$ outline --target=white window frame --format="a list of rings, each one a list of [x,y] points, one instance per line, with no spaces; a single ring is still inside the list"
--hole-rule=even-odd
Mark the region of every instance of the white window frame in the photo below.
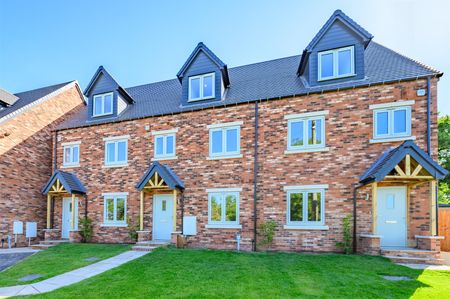
[[[356,75],[355,74],[355,63],[354,46],[347,46],[349,47],[344,47],[331,50],[324,51],[318,52],[318,81],[322,81],[340,78],[343,78]],[[350,50],[351,52],[351,72],[347,74],[340,75],[338,74],[339,68],[339,61],[338,57],[339,52],[343,51],[347,51],[345,50]],[[321,59],[323,55],[331,54],[329,53],[333,54],[333,75],[331,76],[326,77],[322,77],[321,63]]]
[[[188,96],[188,102],[203,100],[215,98],[215,72],[211,72],[213,73],[208,73],[189,77]],[[212,95],[207,97],[203,97],[203,82],[204,78],[210,76],[212,76]],[[200,97],[196,98],[191,98],[191,81],[195,79],[200,79]]]
[[[104,210],[103,217],[104,221],[103,222],[103,226],[111,226],[122,227],[127,226],[127,204],[128,192],[119,192],[115,193],[103,193],[102,195],[104,198],[104,207],[103,205]],[[120,198],[124,198],[124,220],[117,221],[117,199]],[[113,221],[107,219],[107,199],[113,199],[114,208],[113,212],[114,220],[111,220]]]
[[[283,227],[286,229],[294,229],[317,230],[328,230],[328,226],[325,225],[325,195],[328,185],[306,185],[302,186],[285,186],[284,190],[286,193],[286,225]],[[321,193],[321,202],[320,221],[308,221],[308,200],[307,193]],[[303,217],[304,221],[290,221],[290,205],[290,195],[293,193],[303,193],[303,204],[302,209]]]
[[[239,224],[240,214],[240,193],[242,190],[242,188],[228,188],[222,189],[207,189],[208,197],[208,223],[205,228],[231,228],[240,229],[243,227]],[[222,210],[221,221],[211,221],[211,197],[215,194],[220,194],[222,197]],[[226,206],[226,202],[225,197],[230,194],[236,195],[236,221],[225,221]]]
[[[128,164],[128,142],[129,136],[120,136],[116,137],[112,137],[104,138],[105,143],[104,148],[105,146],[104,153],[104,166],[107,167],[114,167],[127,166]],[[118,157],[118,143],[120,142],[124,142],[125,140],[126,146],[125,144],[126,149],[125,156],[125,161],[117,161]],[[115,158],[114,162],[108,162],[107,157],[108,151],[107,153],[108,145],[108,144],[112,144],[113,142],[115,145]]]
[[[410,139],[414,139],[412,135],[412,107],[411,107],[414,103],[414,101],[402,101],[398,102],[383,104],[375,104],[368,107],[373,110],[373,138],[370,142],[384,141],[401,140]],[[406,132],[402,133],[394,133],[394,111],[405,110],[406,112]],[[378,134],[377,131],[378,127],[377,116],[378,113],[388,112],[388,134]]]
[[[154,156],[153,160],[162,160],[175,159],[177,158],[176,153],[176,133],[178,132],[178,128],[174,129],[161,131],[153,131],[152,134],[154,137],[154,144],[153,148]],[[162,155],[158,155],[156,150],[157,146],[156,141],[157,143],[157,138],[161,138],[159,137],[163,137],[163,153]],[[173,153],[169,154],[167,154],[167,137],[173,137]]]
[[[80,165],[80,147],[81,141],[74,141],[76,142],[72,142],[62,143],[63,151],[63,167],[76,167]],[[73,162],[73,150],[74,148],[78,148],[78,153],[77,162]],[[65,156],[66,152],[66,150],[67,148],[70,152],[70,158],[71,162],[66,162]]]
[[[242,157],[241,152],[240,139],[240,130],[243,122],[239,121],[240,122],[235,122],[216,124],[206,126],[209,130],[209,159],[233,158],[238,158]],[[227,142],[227,138],[226,134],[227,130],[231,130],[236,128],[237,132],[237,147],[236,151],[228,152],[226,150]],[[221,130],[222,134],[222,151],[218,153],[212,153],[212,145],[213,139],[212,137],[213,133]]]
[[[93,117],[98,117],[102,116],[109,115],[113,114],[114,108],[114,93],[112,92],[107,92],[109,93],[105,93],[94,95],[93,98],[93,109],[92,113]],[[107,95],[111,95],[111,112],[106,113],[104,112],[105,102],[105,98]],[[95,113],[96,109],[96,98],[101,98],[101,109],[102,113],[98,114]]]
[[[287,145],[287,149],[286,153],[304,152],[313,151],[320,151],[327,150],[326,145],[326,115],[330,114],[328,110],[324,111],[321,111],[290,115],[284,116],[288,121]],[[320,133],[322,142],[321,144],[308,144],[308,137],[309,132],[308,127],[308,120],[321,120],[322,124]],[[293,122],[299,122],[303,120],[303,130],[304,144],[299,146],[295,146],[291,145],[291,135],[292,131],[291,127]]]

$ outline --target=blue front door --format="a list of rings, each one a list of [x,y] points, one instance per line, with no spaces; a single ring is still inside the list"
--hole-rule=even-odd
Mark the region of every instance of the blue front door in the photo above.
[[[406,204],[406,187],[401,186],[397,187],[382,187],[378,188],[377,197],[377,209],[378,213],[377,218],[377,234],[381,236],[381,247],[406,247],[407,243]]]

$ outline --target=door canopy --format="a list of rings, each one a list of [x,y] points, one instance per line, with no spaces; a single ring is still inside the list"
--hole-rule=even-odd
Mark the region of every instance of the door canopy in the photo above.
[[[161,165],[158,161],[154,161],[145,173],[139,182],[135,187],[140,191],[151,189],[173,189],[171,190],[180,189],[184,189],[184,184],[178,176],[173,172],[171,168],[166,165]]]
[[[42,190],[42,193],[46,195],[49,194],[86,194],[86,189],[80,181],[75,174],[58,170],[50,177],[47,183]]]
[[[412,141],[406,141],[398,147],[390,149],[381,155],[363,175],[360,179],[360,183],[365,184],[382,181],[385,182],[394,182],[415,183],[434,180],[444,178],[449,172],[443,168],[422,150]]]

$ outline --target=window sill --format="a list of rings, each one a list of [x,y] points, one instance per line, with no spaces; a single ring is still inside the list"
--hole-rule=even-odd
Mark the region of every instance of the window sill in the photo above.
[[[207,224],[205,227],[205,228],[210,229],[242,229],[242,225],[237,225],[239,224],[234,225],[218,224]]]
[[[371,143],[376,143],[391,142],[395,142],[409,140],[414,140],[417,138],[414,136],[405,136],[403,137],[398,137],[386,138],[372,139],[368,142]]]
[[[320,148],[313,148],[295,149],[285,150],[284,154],[289,154],[304,153],[321,152],[329,151],[331,149],[328,147],[322,147]]]
[[[99,226],[104,227],[126,227],[129,225],[125,224],[118,224],[108,223],[104,223]]]
[[[113,168],[122,167],[126,167],[130,165],[127,163],[123,163],[125,164],[115,164],[103,165],[102,168]]]
[[[286,230],[329,230],[329,227],[325,225],[315,225],[317,226],[312,225],[308,226],[308,225],[301,226],[297,225],[285,225],[282,227]]]
[[[80,164],[74,164],[72,165],[63,165],[60,167],[61,169],[74,168],[80,167]]]
[[[215,160],[228,159],[241,158],[244,156],[241,154],[237,154],[235,155],[231,155],[225,156],[227,155],[221,156],[211,156],[207,157],[207,160]]]
[[[356,73],[350,73],[352,74],[341,75],[329,77],[320,78],[316,81],[321,82],[332,80],[346,78],[356,76]]]
[[[168,156],[166,157],[155,157],[150,160],[155,161],[171,160],[175,160],[179,158],[176,156]]]

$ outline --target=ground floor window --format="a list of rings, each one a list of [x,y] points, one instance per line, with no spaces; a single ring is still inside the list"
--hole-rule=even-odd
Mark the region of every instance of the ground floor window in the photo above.
[[[295,186],[287,189],[287,226],[317,226],[324,225],[325,195],[325,188],[311,188],[314,186],[309,186],[310,188],[302,188],[301,186],[295,187]]]
[[[104,224],[112,226],[119,226],[126,225],[127,196],[127,193],[104,193]]]
[[[239,194],[240,189],[234,189],[233,188],[220,190],[216,189],[210,189],[208,192],[208,225],[225,226],[234,226],[239,225]]]

